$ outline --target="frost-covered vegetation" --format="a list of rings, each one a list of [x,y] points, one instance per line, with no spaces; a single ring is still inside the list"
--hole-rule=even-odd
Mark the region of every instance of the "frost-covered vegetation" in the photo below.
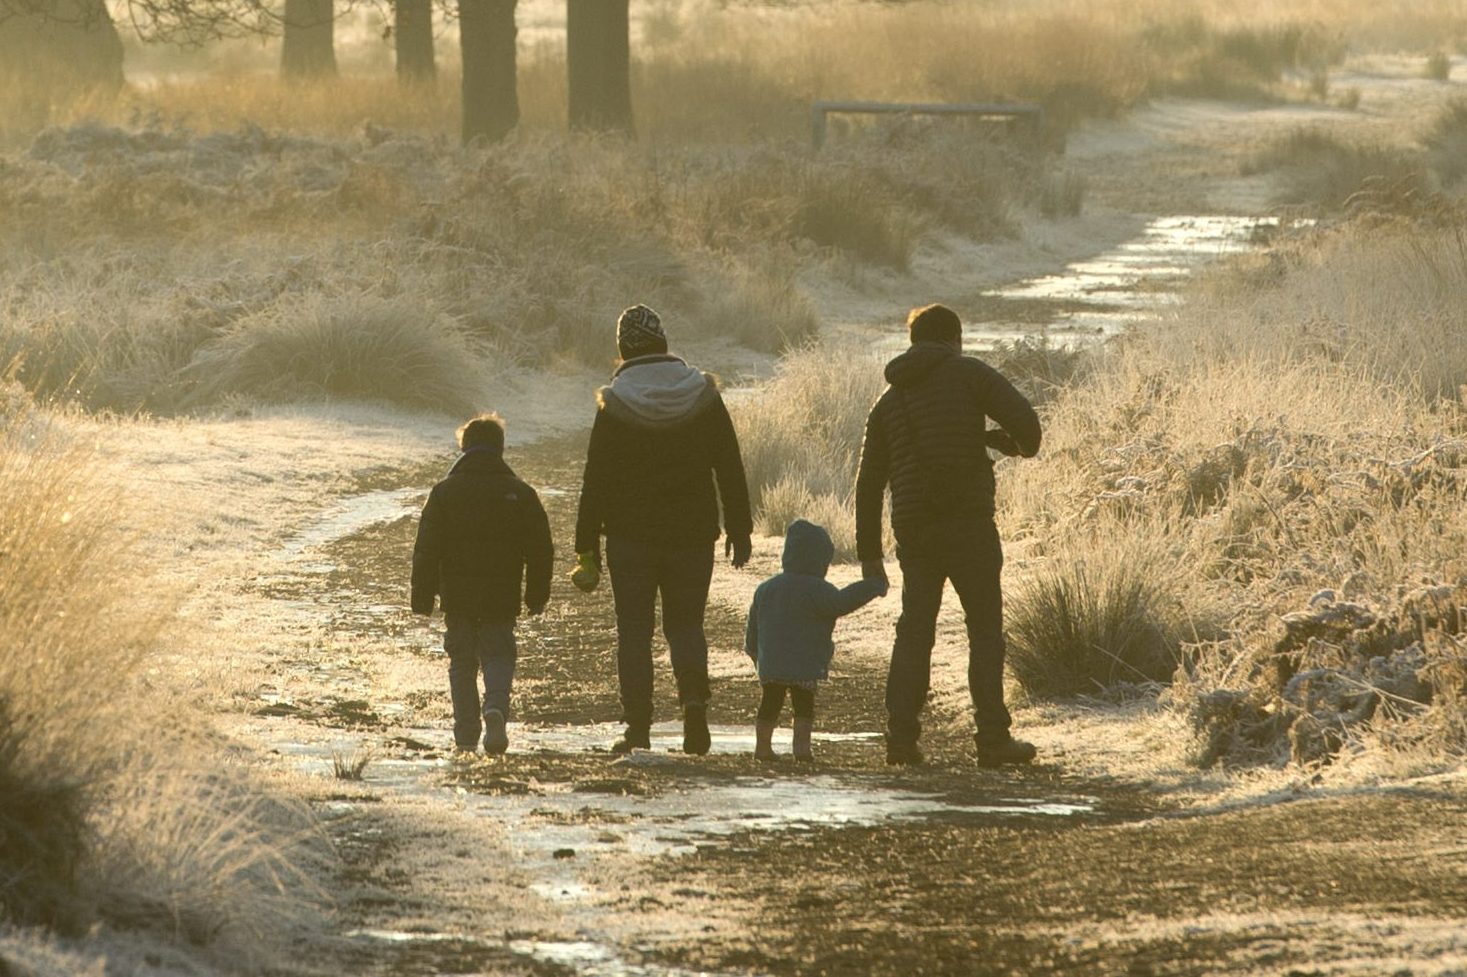
[[[401,92],[389,79],[352,77],[305,87],[247,74],[181,81],[0,118],[0,372],[9,378],[0,415],[0,923],[155,932],[231,969],[308,917],[300,817],[228,762],[157,661],[169,609],[151,600],[93,455],[74,449],[45,400],[106,411],[186,414],[256,401],[385,399],[408,408],[462,413],[488,405],[507,370],[605,367],[615,313],[634,299],[656,305],[683,340],[721,340],[784,356],[763,393],[736,406],[761,532],[775,535],[797,514],[827,525],[845,557],[854,549],[850,493],[865,413],[881,387],[877,358],[861,349],[823,341],[806,280],[898,276],[939,232],[986,242],[1014,234],[1025,219],[1078,210],[1085,183],[1056,172],[1058,136],[1077,117],[1116,114],[1153,95],[1300,97],[1354,45],[1445,47],[1467,39],[1460,3],[1322,0],[1306,22],[1279,16],[1273,3],[719,4],[658,4],[641,23],[634,77],[639,142],[564,134],[564,51],[534,45],[520,65],[525,124],[505,145],[459,147],[452,65],[436,89]],[[1001,523],[1010,547],[1012,670],[1030,697],[1156,691],[1194,729],[1197,763],[1317,762],[1363,746],[1412,751],[1430,764],[1466,750],[1467,408],[1467,251],[1460,232],[1466,109],[1457,104],[1405,155],[1304,133],[1259,154],[1256,168],[1298,170],[1297,202],[1353,219],[1278,245],[1207,278],[1165,322],[1086,360],[1038,345],[1008,347],[995,363],[1042,399],[1047,439],[1039,460],[1001,464]],[[806,146],[810,99],[1036,99],[1050,112],[1046,139],[1008,138],[962,124],[849,125],[818,155]],[[0,932],[0,971],[16,960],[41,973],[100,972],[104,962]]]
[[[141,931],[191,949],[178,954],[194,968],[229,960],[263,965],[288,934],[311,918],[309,822],[303,810],[265,790],[252,774],[222,758],[195,703],[145,673],[171,609],[140,571],[114,495],[95,455],[72,443],[58,419],[35,412],[11,384],[0,407],[0,795],[0,922],[47,925],[62,933]],[[34,958],[38,974],[90,971],[95,962],[20,945],[18,961]],[[114,943],[114,964],[122,965],[130,953]]]

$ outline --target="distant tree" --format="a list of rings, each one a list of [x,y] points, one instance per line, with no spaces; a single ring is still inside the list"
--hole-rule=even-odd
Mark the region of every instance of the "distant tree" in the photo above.
[[[516,83],[516,0],[458,0],[462,69],[462,137],[466,143],[476,139],[499,141],[511,132],[520,120]]]
[[[568,119],[571,127],[632,133],[633,123],[630,89],[629,0],[567,0]]]
[[[393,32],[397,76],[401,84],[415,85],[433,81],[436,77],[436,68],[432,22],[432,0],[394,0],[393,7],[394,19]]]
[[[334,0],[285,0],[282,22],[283,38],[281,61],[281,74],[295,79],[336,75],[337,65],[334,50]]]
[[[123,83],[123,50],[119,33],[104,0],[0,0],[0,87],[33,89],[37,95],[48,93],[51,99],[63,93],[97,88],[118,89]]]

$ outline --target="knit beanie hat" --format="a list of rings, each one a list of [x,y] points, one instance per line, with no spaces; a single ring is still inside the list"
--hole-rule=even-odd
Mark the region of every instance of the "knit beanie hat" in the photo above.
[[[624,360],[667,352],[667,340],[657,313],[647,306],[639,304],[622,311],[617,322],[617,342],[619,355]]]

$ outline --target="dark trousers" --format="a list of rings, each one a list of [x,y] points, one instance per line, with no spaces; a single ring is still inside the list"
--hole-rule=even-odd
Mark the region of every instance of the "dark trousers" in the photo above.
[[[607,537],[606,557],[614,598],[618,638],[618,675],[625,722],[631,726],[649,726],[652,718],[653,669],[651,648],[659,593],[662,601],[662,630],[668,645],[680,705],[708,702],[710,695],[708,676],[708,648],[704,628],[704,615],[712,574],[714,548],[711,542],[690,547],[657,545],[620,537]]]
[[[762,688],[762,696],[757,715],[757,723],[772,726],[778,724],[787,690],[791,701],[794,717],[798,719],[813,719],[815,714],[815,693],[813,689],[779,683],[763,683]]]
[[[921,733],[919,717],[929,694],[931,655],[945,582],[951,581],[964,610],[968,642],[968,678],[979,742],[1004,742],[1012,720],[1004,703],[1003,674],[1005,647],[1002,624],[1001,572],[1004,558],[997,530],[991,519],[979,519],[925,534],[916,546],[898,547],[898,559],[903,573],[902,610],[897,626],[886,690],[889,738],[896,744],[915,743]]]
[[[449,682],[454,715],[454,735],[457,746],[470,749],[475,747],[482,728],[480,716],[496,709],[507,718],[517,653],[513,621],[493,623],[461,614],[446,614],[445,619],[444,646],[449,658]],[[484,690],[482,710],[478,686],[482,674]]]

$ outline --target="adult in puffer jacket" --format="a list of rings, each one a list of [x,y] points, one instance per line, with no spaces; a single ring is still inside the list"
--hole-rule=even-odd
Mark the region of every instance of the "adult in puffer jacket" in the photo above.
[[[788,691],[794,714],[793,754],[798,761],[812,759],[811,740],[815,711],[815,692],[819,681],[826,679],[834,652],[833,631],[837,620],[887,592],[886,580],[864,579],[840,589],[825,579],[835,548],[826,529],[799,518],[787,527],[782,558],[783,572],[763,582],[755,592],[747,617],[745,651],[755,662],[763,693],[757,716],[755,757],[773,760],[772,736]]]
[[[735,431],[714,379],[667,353],[667,339],[655,311],[640,305],[624,310],[617,323],[617,345],[622,360],[609,386],[601,388],[588,448],[576,528],[577,566],[571,580],[583,591],[594,589],[601,573],[600,538],[606,536],[606,557],[616,609],[618,672],[626,732],[611,748],[616,754],[650,746],[653,699],[652,640],[658,594],[662,601],[662,619],[684,721],[684,751],[702,755],[710,749],[706,707],[710,697],[704,617],[720,525],[720,499],[727,554],[735,568],[742,567],[750,557],[752,525],[745,475]]]
[[[445,615],[444,647],[447,652],[456,744],[459,751],[474,751],[483,721],[485,752],[503,754],[508,746],[506,727],[517,652],[513,630],[522,602],[532,615],[542,612],[549,598],[554,553],[547,517],[535,491],[516,476],[503,459],[504,427],[498,415],[485,414],[468,421],[457,433],[463,454],[446,477],[432,489],[421,516],[413,557],[410,601],[413,612],[430,616],[437,598]],[[484,685],[482,712],[478,686],[481,671]]]
[[[921,764],[919,717],[929,691],[931,653],[944,585],[950,579],[964,609],[969,645],[968,677],[975,718],[978,759],[981,764],[1026,763],[1036,755],[1032,745],[1013,739],[1003,693],[1002,549],[994,519],[994,474],[989,447],[1008,455],[1034,456],[1040,447],[1041,427],[1030,402],[998,372],[980,360],[962,355],[960,319],[950,308],[934,304],[913,310],[907,319],[911,347],[888,363],[884,372],[889,385],[868,414],[856,486],[857,548],[865,576],[884,578],[881,528],[884,491],[891,489],[891,522],[903,575],[902,610],[896,630],[886,692],[888,764]],[[991,418],[1000,428],[987,429]]]

